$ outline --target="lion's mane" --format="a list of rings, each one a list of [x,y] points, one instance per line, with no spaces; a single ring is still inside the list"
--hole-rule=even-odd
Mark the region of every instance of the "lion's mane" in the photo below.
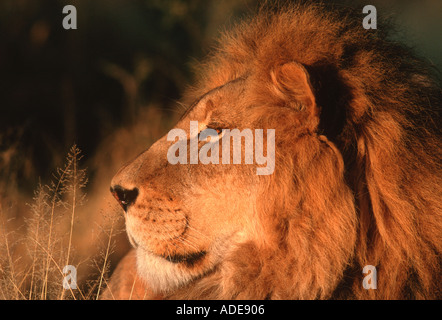
[[[279,165],[272,190],[259,206],[268,213],[262,216],[262,225],[277,225],[279,234],[262,227],[262,238],[271,238],[274,246],[263,249],[253,242],[243,244],[228,259],[222,269],[204,277],[171,294],[170,298],[343,298],[367,299],[440,298],[442,231],[441,201],[442,195],[440,126],[441,88],[431,67],[413,54],[408,48],[389,39],[388,24],[378,23],[378,30],[365,30],[362,26],[363,15],[347,9],[327,8],[321,5],[299,5],[262,11],[253,19],[244,22],[222,37],[214,54],[199,66],[200,78],[188,92],[186,99],[192,101],[212,89],[251,72],[255,75],[256,101],[270,105],[279,103],[268,87],[272,68],[294,61],[302,65],[308,73],[320,115],[318,133],[326,136],[331,147],[324,152],[315,144],[300,141],[298,146],[290,146],[293,158]],[[377,267],[377,290],[367,290],[362,287],[363,269],[367,264]],[[281,176],[286,163],[296,163],[300,173],[294,176]],[[355,220],[343,221],[334,218],[337,211],[354,212]],[[297,212],[299,218],[289,220],[281,211]],[[336,244],[353,241],[355,245],[344,248]],[[320,224],[328,225],[324,232]]]

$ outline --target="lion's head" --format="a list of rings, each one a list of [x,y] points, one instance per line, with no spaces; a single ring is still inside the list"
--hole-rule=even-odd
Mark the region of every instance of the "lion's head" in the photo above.
[[[223,38],[220,49],[205,63],[201,80],[187,95],[188,109],[174,128],[183,130],[187,163],[171,164],[167,156],[176,141],[165,136],[117,173],[112,182],[111,190],[124,209],[128,236],[137,253],[137,272],[150,288],[171,298],[320,298],[343,297],[370,298],[432,297],[437,296],[437,280],[440,275],[439,256],[442,244],[440,150],[440,138],[431,128],[432,118],[437,119],[430,109],[440,107],[440,91],[424,65],[401,46],[388,42],[380,32],[363,30],[358,19],[347,13],[324,13],[324,7],[288,7],[276,13],[264,13]],[[257,152],[255,144],[241,140],[242,163],[191,163],[191,140],[197,137],[211,128],[211,139],[200,138],[197,147],[199,151],[217,138],[222,139],[225,129],[274,130],[274,168],[269,175],[256,175],[256,169],[266,164],[244,161],[247,147]],[[364,265],[374,265],[379,273],[377,290],[365,290],[362,285]],[[224,154],[221,143],[211,151],[221,158]],[[269,152],[270,146],[264,133],[264,151]],[[191,121],[198,121],[197,131],[191,132]]]

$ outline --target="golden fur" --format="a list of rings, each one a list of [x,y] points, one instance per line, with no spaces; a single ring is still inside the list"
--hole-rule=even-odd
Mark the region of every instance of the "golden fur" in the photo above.
[[[166,155],[171,142],[164,137],[115,176],[111,185],[140,190],[136,202],[127,209],[126,220],[129,237],[136,248],[138,274],[146,287],[165,298],[178,299],[321,299],[337,298],[366,299],[440,298],[442,230],[441,200],[442,192],[440,133],[435,124],[440,123],[441,89],[428,67],[401,45],[389,41],[381,24],[378,31],[362,29],[362,16],[350,10],[330,10],[318,4],[263,11],[225,35],[213,55],[200,66],[200,79],[184,98],[192,106],[175,127],[188,131],[190,120],[197,120],[202,127],[276,129],[276,168],[271,176],[256,176],[255,165],[169,165]],[[362,268],[370,264],[377,268],[377,289],[364,290]],[[123,277],[121,269],[115,277]]]

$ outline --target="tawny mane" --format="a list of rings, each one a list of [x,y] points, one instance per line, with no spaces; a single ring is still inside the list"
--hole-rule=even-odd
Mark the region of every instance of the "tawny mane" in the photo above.
[[[326,278],[323,286],[319,285],[314,296],[303,295],[308,298],[440,298],[442,231],[442,207],[441,142],[439,128],[442,96],[439,82],[435,79],[432,69],[403,46],[388,39],[387,26],[378,23],[378,30],[365,30],[362,26],[363,15],[348,9],[328,9],[321,5],[284,7],[274,10],[263,10],[254,19],[244,22],[222,37],[214,54],[201,65],[199,80],[186,96],[186,101],[192,101],[210,90],[244,75],[255,74],[257,100],[271,99],[267,93],[272,70],[276,67],[293,61],[303,66],[308,72],[320,113],[318,133],[326,136],[336,147],[342,158],[346,185],[352,190],[357,218],[356,230],[357,238],[352,257],[342,271],[342,278],[331,293],[321,294],[330,288]],[[256,284],[255,294],[245,295],[239,294],[235,297],[256,297],[265,290],[255,283],[271,283],[271,271],[289,267],[290,254],[285,261],[275,258],[271,261],[260,260],[260,270],[250,270],[250,277],[243,280]],[[367,290],[362,287],[362,270],[365,265],[375,265],[378,272],[378,290]],[[212,285],[227,281],[218,273],[205,283],[201,281],[180,296],[183,297],[207,293]],[[341,253],[333,248],[333,233],[321,243],[339,260]],[[314,278],[314,270],[305,270],[297,277]],[[326,181],[302,181],[315,186]],[[238,293],[241,289],[240,279],[236,279]],[[325,235],[316,235],[313,228],[312,238]],[[296,254],[308,256],[310,251]],[[250,253],[257,249],[250,245]],[[329,169],[317,167],[319,171]]]

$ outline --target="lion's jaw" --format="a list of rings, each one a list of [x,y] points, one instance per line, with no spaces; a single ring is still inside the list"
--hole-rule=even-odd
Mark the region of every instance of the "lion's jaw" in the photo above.
[[[172,262],[162,256],[159,256],[142,247],[137,247],[137,270],[139,275],[152,291],[159,293],[167,294],[180,287],[182,287],[196,279],[209,274],[222,263],[228,253],[235,247],[234,244],[239,244],[244,236],[243,232],[234,234],[234,235],[220,239],[207,252],[203,252],[200,256],[194,258],[196,263],[198,263],[198,267],[189,267],[189,264],[181,262]]]
[[[126,216],[126,229],[129,240],[137,251],[137,266],[138,274],[149,286],[156,293],[167,293],[185,285],[195,279],[210,273],[224,260],[229,251],[246,238],[242,222],[238,222],[227,227],[228,220],[221,219],[217,222],[212,219],[213,224],[218,223],[216,227],[210,229],[210,214],[196,210],[191,215],[187,209],[175,209],[168,199],[160,200],[161,206],[155,207],[155,201],[148,200],[152,207],[146,207],[141,203],[128,209]],[[228,219],[235,220],[235,216],[222,215]],[[242,213],[247,210],[243,205]],[[213,204],[215,212],[218,208]]]
[[[126,230],[130,241],[137,251],[137,266],[138,274],[149,286],[155,293],[167,293],[185,285],[195,279],[210,273],[224,261],[226,256],[239,244],[250,239],[250,233],[245,225],[252,226],[240,219],[236,213],[240,212],[250,217],[252,209],[249,204],[239,205],[230,214],[222,213],[221,208],[225,204],[219,199],[211,198],[210,193],[214,197],[215,193],[206,190],[205,201],[211,202],[212,212],[207,209],[198,210],[194,205],[189,208],[173,209],[169,199],[161,200],[161,207],[155,207],[155,201],[149,201],[154,210],[144,209],[142,202],[138,207],[136,204],[127,211],[126,218]],[[221,212],[220,216],[213,219],[217,211]]]

